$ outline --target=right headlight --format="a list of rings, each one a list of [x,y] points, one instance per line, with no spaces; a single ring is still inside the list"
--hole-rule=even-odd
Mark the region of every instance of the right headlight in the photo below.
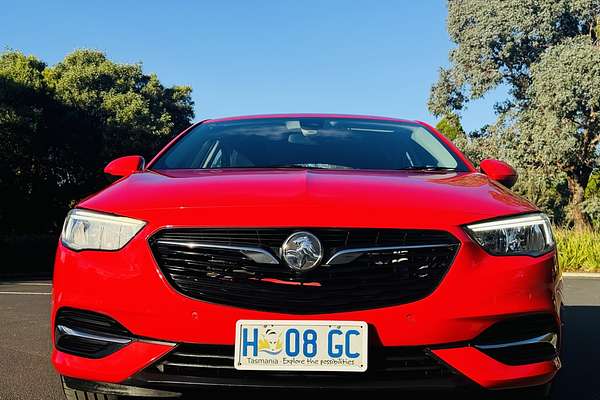
[[[505,256],[512,255],[520,255],[537,256],[542,255],[554,249],[555,245],[550,222],[546,215],[541,213],[529,214],[503,218],[492,221],[471,224],[466,226],[465,228],[469,235],[482,247],[488,252],[493,255]]]
[[[146,222],[135,219],[80,209],[73,209],[68,214],[64,224],[61,239],[63,244],[67,247],[73,250],[106,250],[111,251],[121,249],[145,226]]]

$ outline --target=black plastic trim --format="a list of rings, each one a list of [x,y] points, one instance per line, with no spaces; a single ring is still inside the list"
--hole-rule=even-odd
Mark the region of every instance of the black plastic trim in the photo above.
[[[96,359],[101,358],[113,353],[131,343],[134,339],[134,335],[121,324],[112,318],[103,314],[85,310],[64,307],[59,309],[56,315],[54,323],[55,339],[55,347],[62,352],[82,357]],[[59,327],[64,327],[74,330],[74,334],[70,334]],[[97,336],[96,338],[86,337],[86,335]],[[107,340],[101,340],[103,336]],[[83,335],[76,335],[80,333]]]
[[[151,397],[152,398],[176,398],[181,397],[181,393],[177,392],[161,390],[119,384],[99,382],[90,381],[63,376],[62,379],[64,386],[69,389],[87,392],[121,396]]]

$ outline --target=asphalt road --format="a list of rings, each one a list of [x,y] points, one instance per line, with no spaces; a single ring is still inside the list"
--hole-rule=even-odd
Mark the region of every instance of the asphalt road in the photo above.
[[[0,282],[0,400],[63,400],[59,379],[49,361],[51,346],[49,334],[49,317],[51,284],[47,282],[16,282],[4,283]],[[600,278],[588,278],[570,277],[565,279],[566,293],[566,307],[564,316],[566,327],[564,342],[563,367],[558,376],[553,389],[552,399],[585,400],[600,400]],[[403,396],[406,400],[414,396]]]

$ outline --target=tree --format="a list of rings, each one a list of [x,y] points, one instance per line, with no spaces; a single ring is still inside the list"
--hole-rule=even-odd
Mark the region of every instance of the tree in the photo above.
[[[564,172],[569,186],[569,211],[576,227],[586,227],[588,222],[582,206],[584,189],[597,162],[595,147],[598,133],[597,112],[599,71],[597,50],[600,9],[600,0],[508,0],[492,2],[484,0],[448,0],[448,30],[451,38],[457,45],[450,53],[451,68],[441,70],[439,80],[432,88],[429,104],[430,110],[438,116],[463,109],[469,101],[480,98],[500,85],[509,88],[509,94],[505,101],[496,105],[499,120],[495,129],[506,131],[513,139],[508,147],[518,167],[548,172],[556,176]]]
[[[600,117],[597,113],[600,109],[600,48],[586,36],[568,40],[548,50],[532,68],[532,81],[528,91],[531,103],[523,110],[520,122],[524,140],[534,146],[537,164],[543,166],[553,166],[566,173],[571,197],[569,211],[576,226],[583,227],[589,223],[588,217],[584,212],[585,191],[593,171],[598,165],[598,145],[600,141]]]
[[[91,50],[77,50],[56,65],[43,71],[46,79],[56,98],[79,114],[100,124],[94,133],[98,135],[102,144],[101,157],[106,161],[116,156],[133,151],[140,152],[147,156],[154,153],[169,135],[187,127],[193,117],[193,112],[190,87],[180,86],[166,88],[161,84],[156,75],[144,75],[141,64],[118,64],[108,60],[102,52]],[[86,137],[87,132],[78,132]]]
[[[0,54],[0,139],[2,155],[0,159],[0,188],[4,197],[0,207],[0,229],[5,232],[40,232],[55,231],[59,228],[67,208],[75,201],[99,189],[107,183],[101,171],[103,166],[113,158],[128,154],[140,154],[149,158],[172,136],[189,125],[193,116],[193,103],[191,99],[191,88],[183,86],[164,87],[156,75],[145,75],[140,64],[120,64],[112,62],[101,52],[90,50],[77,50],[52,67],[48,67],[37,58],[13,51]]]
[[[45,150],[48,137],[46,132],[44,116],[48,101],[47,88],[43,77],[44,63],[34,57],[11,51],[0,54],[0,191],[2,198],[0,212],[0,227],[7,229],[7,227],[20,226],[26,229],[31,227],[27,218],[23,218],[21,211],[25,211],[25,206],[36,207],[42,213],[48,210],[48,204],[36,204],[33,194],[43,194],[52,185],[53,177],[48,167],[49,158]]]
[[[449,139],[454,141],[460,137],[464,137],[465,133],[463,128],[460,122],[459,116],[455,113],[447,113],[437,124],[435,128],[443,134]]]

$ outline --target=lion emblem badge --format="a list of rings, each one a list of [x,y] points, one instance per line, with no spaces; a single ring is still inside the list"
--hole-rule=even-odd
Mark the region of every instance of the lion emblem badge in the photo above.
[[[308,271],[316,267],[323,257],[323,248],[318,238],[314,235],[308,232],[295,232],[286,239],[282,246],[282,257],[289,267],[295,271],[302,272]]]

